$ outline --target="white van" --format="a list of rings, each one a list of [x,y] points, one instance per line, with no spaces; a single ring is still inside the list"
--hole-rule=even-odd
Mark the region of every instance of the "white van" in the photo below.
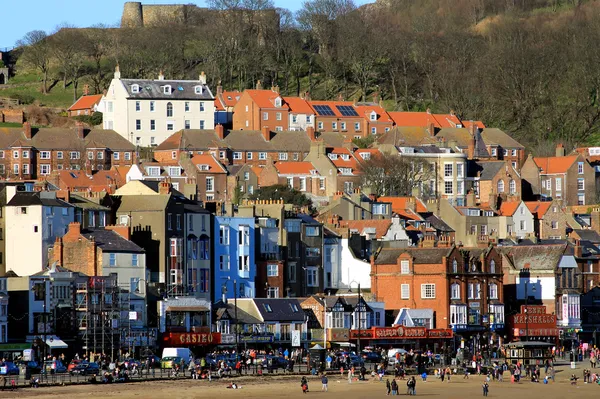
[[[407,351],[403,349],[399,348],[391,348],[393,349],[389,349],[387,354],[388,358],[388,361],[391,363],[395,363],[396,355],[399,351],[400,354],[404,354],[408,352]]]
[[[188,363],[191,355],[191,352],[189,348],[164,348],[162,354],[162,358],[170,358],[179,357],[183,359],[186,363]]]

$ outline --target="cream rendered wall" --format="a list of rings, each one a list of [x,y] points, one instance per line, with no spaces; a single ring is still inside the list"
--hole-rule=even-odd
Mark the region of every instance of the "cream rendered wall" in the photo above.
[[[111,83],[107,92],[101,101],[103,113],[103,125],[104,129],[111,129],[111,122],[112,124],[112,129],[124,137],[128,140],[132,140],[128,130],[127,99],[127,92],[119,79],[112,79]],[[109,105],[112,101],[112,112],[109,111],[110,109]]]
[[[349,246],[349,240],[346,238],[341,239],[341,273],[338,288],[351,288],[350,285],[352,282],[352,287],[356,288],[356,284],[360,283],[362,289],[371,289],[371,279],[370,275],[371,271],[371,263],[355,258]]]
[[[297,120],[294,124],[293,117],[290,113],[289,120],[289,130],[306,130],[306,128],[310,126],[314,128],[315,126],[315,115],[299,114],[294,114]],[[310,116],[310,122],[307,122],[307,117]]]
[[[5,228],[8,233],[6,235],[6,271],[11,270],[20,276],[29,276],[43,270],[44,251],[43,240],[42,211],[43,206],[27,206],[27,214],[20,213],[22,207],[6,207],[6,221]],[[37,226],[37,232],[34,231],[34,226]]]

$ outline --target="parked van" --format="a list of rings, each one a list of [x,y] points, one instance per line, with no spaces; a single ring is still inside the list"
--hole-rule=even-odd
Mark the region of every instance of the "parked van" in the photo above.
[[[185,362],[188,363],[190,358],[192,355],[192,353],[189,348],[164,348],[162,354],[162,358],[169,357],[178,357],[184,359]]]
[[[406,353],[406,350],[399,348],[391,348],[393,349],[389,349],[387,354],[389,363],[390,362],[393,363],[395,362],[396,356],[397,353],[404,354]]]

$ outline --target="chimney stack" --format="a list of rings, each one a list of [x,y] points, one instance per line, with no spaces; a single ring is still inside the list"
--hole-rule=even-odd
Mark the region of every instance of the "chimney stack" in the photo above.
[[[223,140],[224,138],[224,128],[222,124],[217,124],[215,127],[215,132],[217,136],[220,140]]]
[[[262,84],[260,80],[258,80],[256,84],[256,90],[262,90]]]
[[[476,129],[474,124],[471,124],[470,129],[470,134],[468,146],[467,151],[467,158],[470,160],[474,159],[475,153],[476,141],[476,137],[475,135]]]
[[[164,80],[164,75],[162,70],[159,71],[158,80],[160,81]]]
[[[271,133],[270,129],[266,126],[264,127],[263,127],[261,131],[262,131],[262,135],[265,141],[269,142],[271,138]]]
[[[338,101],[344,101],[344,98],[340,92],[338,95]]]
[[[561,157],[565,156],[566,152],[563,144],[561,143],[559,143],[556,147],[556,157]]]
[[[223,88],[221,84],[221,81],[219,81],[217,87],[216,92],[217,96],[219,96],[223,94]]]
[[[308,126],[306,130],[308,136],[311,142],[317,141],[316,140],[315,130],[313,126]]]
[[[118,63],[115,67],[114,75],[114,79],[120,80],[121,76],[119,64]]]
[[[76,122],[76,126],[77,136],[80,140],[83,140],[84,138],[84,127],[82,122]]]
[[[31,124],[27,121],[23,123],[23,131],[26,139],[30,140],[32,137],[32,131]]]
[[[305,93],[304,99],[307,101],[311,101],[311,97],[309,92],[308,91],[306,92]]]
[[[428,126],[428,131],[431,137],[434,137],[436,132],[435,129],[435,125],[432,121]]]
[[[169,194],[171,191],[171,183],[163,181],[162,180],[159,184],[159,194],[164,194],[162,195]]]
[[[204,71],[203,70],[199,76],[199,81],[202,85],[206,85],[206,75]]]
[[[88,96],[89,94],[89,85],[87,84],[86,83],[83,87],[83,96]]]

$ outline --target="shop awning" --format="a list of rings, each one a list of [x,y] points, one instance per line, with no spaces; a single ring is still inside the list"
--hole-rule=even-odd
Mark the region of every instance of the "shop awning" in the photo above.
[[[210,310],[207,307],[203,306],[179,306],[181,307],[175,306],[168,306],[166,309],[167,312],[206,312]]]
[[[52,349],[61,349],[68,348],[68,346],[65,342],[58,338],[47,338],[45,342]]]

